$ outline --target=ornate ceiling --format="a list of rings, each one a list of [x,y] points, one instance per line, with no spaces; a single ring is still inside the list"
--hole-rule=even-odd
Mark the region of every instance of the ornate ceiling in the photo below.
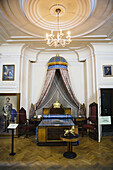
[[[0,43],[16,43],[21,42],[28,44],[32,48],[51,48],[46,45],[45,37],[46,33],[50,33],[51,29],[57,30],[57,24],[56,11],[55,13],[56,8],[61,8],[60,21],[60,27],[66,35],[66,33],[69,29],[71,32],[72,40],[71,44],[64,48],[80,47],[79,46],[92,42],[109,42],[113,41],[113,0],[0,0]]]

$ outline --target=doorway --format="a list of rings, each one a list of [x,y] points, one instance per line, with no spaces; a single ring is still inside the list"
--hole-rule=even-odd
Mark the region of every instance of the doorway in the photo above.
[[[102,136],[113,136],[113,89],[101,89],[101,115],[104,116],[111,116],[111,125],[102,125]]]

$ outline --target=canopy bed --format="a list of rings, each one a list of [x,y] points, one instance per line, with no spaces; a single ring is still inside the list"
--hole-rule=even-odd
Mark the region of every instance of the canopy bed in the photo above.
[[[43,89],[39,99],[36,104],[36,114],[37,118],[40,114],[42,116],[42,120],[38,126],[36,130],[37,141],[38,143],[60,141],[61,143],[60,136],[63,135],[65,129],[70,129],[73,125],[75,128],[76,134],[78,134],[78,128],[71,119],[74,118],[78,117],[78,112],[80,115],[81,111],[81,108],[83,108],[83,105],[81,105],[75,96],[73,90],[71,86],[70,78],[68,72],[68,64],[66,60],[62,57],[58,55],[56,56],[51,58],[48,63],[48,67],[45,81]],[[55,101],[59,101],[59,102],[55,102]]]

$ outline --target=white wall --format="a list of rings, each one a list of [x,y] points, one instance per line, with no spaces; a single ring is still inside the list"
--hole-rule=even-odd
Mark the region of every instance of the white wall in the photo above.
[[[33,104],[37,103],[38,100],[41,94],[41,92],[43,89],[44,82],[46,77],[46,72],[47,70],[45,66],[44,68],[43,63],[41,66],[41,63],[33,63],[32,66],[32,102]]]
[[[113,65],[113,43],[92,43],[93,49],[94,47],[94,51],[96,66],[96,78],[97,76],[96,82],[97,90],[96,88],[97,92],[97,96],[98,110],[98,117],[101,116],[101,96],[100,92],[101,88],[113,88],[113,76],[111,77],[104,77],[103,74],[103,65]],[[102,125],[99,125],[98,123],[98,138],[99,136],[98,140],[99,142],[101,141],[102,133]]]
[[[22,84],[21,101],[21,106],[25,108],[26,108],[28,114],[31,104],[31,103],[35,104],[38,100],[43,89],[43,86],[45,81],[47,70],[47,64],[50,59],[55,56],[56,56],[57,52],[41,52],[35,55],[34,56],[34,51],[28,53],[29,48],[23,52],[23,68],[22,81],[21,86]],[[70,79],[72,84],[72,87],[76,97],[80,103],[85,103],[84,84],[84,62],[79,62],[75,53],[73,52],[62,52],[58,54],[67,60],[67,61],[69,65],[68,67]],[[27,79],[26,75],[29,75]],[[30,54],[31,56],[28,55]],[[32,57],[33,55],[33,59]]]
[[[73,60],[73,64],[70,64],[68,68],[69,75],[71,82],[73,91],[75,95],[75,96],[80,103],[83,104],[85,101],[84,86],[84,63],[80,62],[82,63],[74,61]]]
[[[95,63],[94,56],[92,47],[88,45],[86,47],[79,49],[75,51],[77,53],[78,57],[78,59],[79,61],[84,63],[84,70],[83,74],[84,80],[84,86],[82,86],[82,88],[84,92],[84,101],[86,108],[86,113],[87,111],[86,115],[88,118],[89,114],[89,104],[93,102],[96,102],[96,89],[95,82],[96,84],[95,73],[95,69],[94,71]]]
[[[98,88],[104,87],[107,88],[107,87],[109,88],[113,88],[113,77],[104,77],[103,74],[103,65],[113,65],[113,43],[110,43],[106,44],[102,43],[100,44],[93,44],[94,49],[95,53],[96,62],[97,74],[98,75],[97,78],[97,82]]]
[[[2,52],[1,58],[0,59],[1,61],[0,68],[2,72],[2,65],[5,64],[14,64],[15,66],[15,80],[9,83],[9,82],[3,82],[1,78],[0,81],[0,86],[2,90],[2,92],[7,93],[5,92],[16,93],[20,93],[20,107],[24,107],[26,110],[29,117],[29,112],[31,104],[31,103],[35,104],[38,100],[43,89],[43,87],[45,80],[47,69],[47,64],[50,58],[56,56],[57,52],[57,50],[53,52],[50,51],[46,52],[41,52],[38,50],[33,50],[22,44],[22,45],[16,44],[18,45],[7,45],[9,44],[1,46]],[[59,56],[63,57],[67,60],[68,64],[68,69],[71,82],[72,86],[72,88],[77,99],[81,104],[86,103],[87,96],[86,95],[87,91],[86,88],[87,86],[91,89],[89,81],[87,85],[86,80],[86,62],[82,61],[80,53],[84,54],[84,57],[87,58],[87,50],[82,49],[82,53],[80,50],[79,52],[71,51],[60,51]],[[79,60],[78,58],[77,52],[79,53]],[[3,85],[6,84],[7,88]],[[6,50],[8,55],[6,55]]]
[[[29,110],[32,102],[34,105],[38,100],[42,91],[46,75],[47,69],[47,64],[50,58],[55,57],[58,51],[48,51],[42,52],[38,50],[33,50],[23,44],[4,44],[0,46],[0,70],[2,74],[3,67],[3,65],[8,64],[15,64],[15,77],[14,81],[2,81],[2,75],[0,73],[0,93],[20,93],[20,107],[24,107],[27,111],[29,116]],[[78,50],[68,51],[63,51],[59,50],[59,55],[65,58],[69,64],[68,67],[69,74],[73,90],[76,97],[80,103],[85,103],[87,110],[87,117],[89,113],[88,109],[90,103],[94,101],[97,102],[97,98],[96,97],[98,92],[98,88],[104,87],[105,88],[113,87],[113,77],[103,77],[103,73],[102,66],[107,64],[110,65],[113,63],[113,44],[106,44],[92,43],[91,45],[84,48]]]
[[[21,49],[23,45],[24,44],[17,45],[13,44],[9,45],[10,44],[5,44],[1,46],[0,47],[0,74],[1,72],[0,77],[0,93],[19,93],[19,89],[20,87],[19,88],[20,74],[20,61]],[[14,81],[3,81],[2,79],[3,69],[3,65],[15,65]]]
[[[73,53],[64,54],[66,53],[60,54],[59,55],[63,57],[67,60],[67,61],[69,65],[68,68],[70,78],[72,85],[73,90],[75,94],[75,95],[80,103],[83,103],[84,101],[84,74],[83,63],[81,63],[77,61],[75,53],[71,52]],[[44,83],[46,76],[47,68],[47,64],[50,58],[56,56],[56,53],[51,54],[49,53],[42,53],[38,56],[38,60],[37,63],[33,63],[32,66],[33,75],[32,76],[32,82],[35,82],[35,84],[33,83],[34,88],[32,90],[32,98],[33,103],[35,103],[37,102],[43,88]]]

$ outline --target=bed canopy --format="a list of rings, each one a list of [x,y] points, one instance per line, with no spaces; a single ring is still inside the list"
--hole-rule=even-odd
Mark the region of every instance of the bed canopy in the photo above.
[[[36,114],[42,114],[43,112],[43,108],[48,108],[52,106],[52,105],[55,101],[59,101],[63,106],[63,107],[67,108],[71,108],[71,112],[72,116],[76,117],[78,112],[78,109],[80,109],[80,105],[81,105],[78,101],[74,94],[72,89],[70,80],[68,72],[68,64],[66,60],[62,57],[57,55],[57,56],[51,58],[48,63],[48,67],[45,81],[43,89],[40,97],[37,103],[36,104]]]

